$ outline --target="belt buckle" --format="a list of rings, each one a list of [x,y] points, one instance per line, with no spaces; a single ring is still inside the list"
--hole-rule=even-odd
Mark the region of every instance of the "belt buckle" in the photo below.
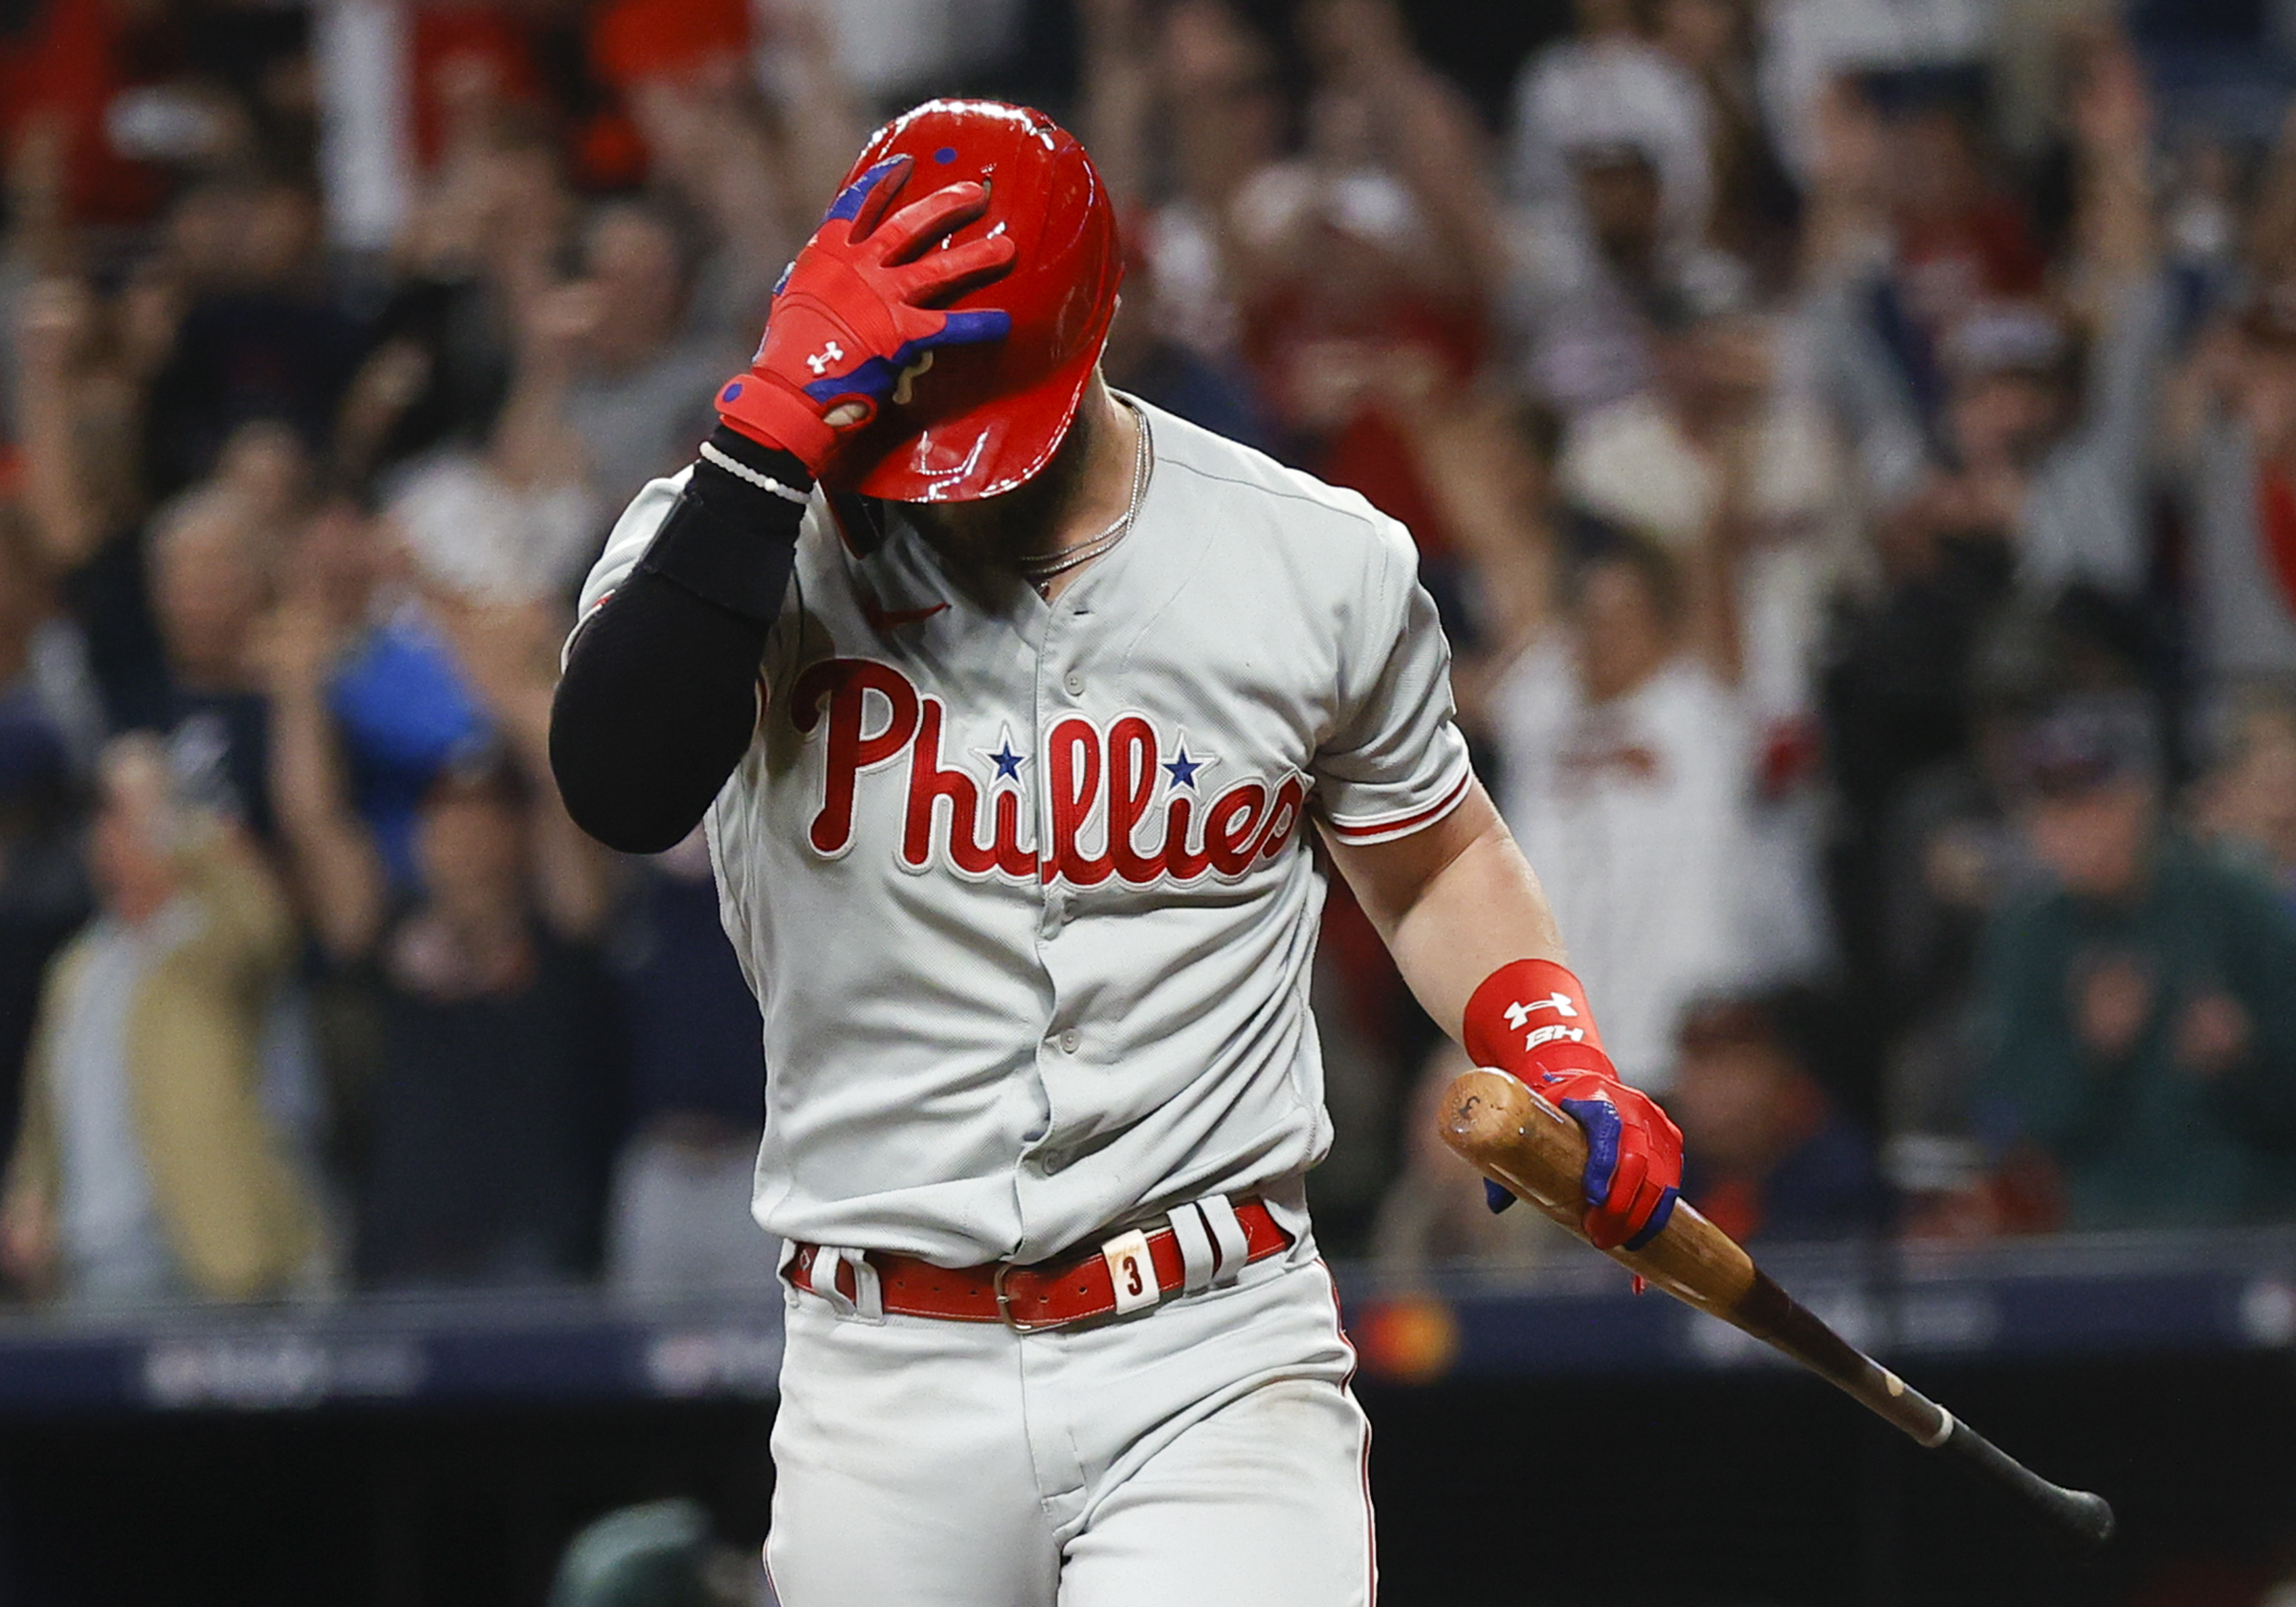
[[[992,1290],[999,1318],[1009,1330],[1017,1333],[1043,1332],[1062,1326],[1059,1320],[1031,1323],[1022,1321],[1013,1314],[1005,1285],[1007,1275],[1015,1269],[1012,1263],[999,1262],[992,1277]]]

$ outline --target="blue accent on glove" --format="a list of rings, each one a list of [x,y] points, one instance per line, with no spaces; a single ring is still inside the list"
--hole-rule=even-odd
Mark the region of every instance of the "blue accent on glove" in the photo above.
[[[928,340],[912,343],[920,346],[981,343],[1004,339],[1010,332],[1011,320],[1007,313],[997,308],[950,312],[941,330]]]
[[[1670,1217],[1679,1198],[1678,1189],[1667,1187],[1644,1228],[1623,1244],[1622,1248],[1632,1251],[1644,1248],[1661,1233]]]
[[[948,313],[938,332],[906,342],[889,357],[870,357],[844,375],[828,376],[805,385],[805,394],[825,407],[842,397],[864,394],[881,405],[893,395],[902,375],[924,352],[947,346],[982,343],[1003,339],[1010,330],[1010,316],[1002,310],[988,309]]]
[[[857,216],[872,191],[889,176],[908,165],[903,157],[893,157],[875,164],[837,195],[824,216],[823,223],[837,219],[851,220]]]
[[[793,257],[784,267],[776,280],[770,293],[772,297],[778,298],[784,292],[794,271],[796,264]]]
[[[1586,1134],[1589,1150],[1581,1182],[1585,1200],[1590,1209],[1607,1203],[1617,1165],[1622,1120],[1614,1105],[1605,1098],[1561,1100],[1559,1108],[1575,1119]]]
[[[1497,1182],[1486,1178],[1483,1182],[1488,1209],[1494,1215],[1504,1212],[1517,1202],[1516,1197]]]

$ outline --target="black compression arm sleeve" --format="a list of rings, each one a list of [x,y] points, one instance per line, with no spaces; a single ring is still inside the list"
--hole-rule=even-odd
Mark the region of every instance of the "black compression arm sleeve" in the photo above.
[[[802,507],[704,459],[632,574],[581,625],[553,703],[549,758],[569,816],[594,838],[624,852],[650,853],[671,848],[695,827],[748,747],[756,722],[760,660],[792,566]],[[720,429],[711,445],[753,471],[801,492],[811,483],[798,460]]]

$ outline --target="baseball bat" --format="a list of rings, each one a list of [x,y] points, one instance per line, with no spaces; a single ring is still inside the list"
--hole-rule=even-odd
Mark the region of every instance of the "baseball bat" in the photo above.
[[[1640,1250],[1612,1249],[1606,1253],[1652,1285],[1761,1340],[1833,1384],[1922,1445],[1960,1460],[2086,1543],[2098,1546],[2112,1536],[2115,1521],[2109,1505],[2097,1494],[2065,1488],[2042,1479],[1837,1334],[1760,1270],[1743,1248],[1684,1200],[1678,1200],[1663,1231]],[[1578,1125],[1511,1075],[1481,1068],[1458,1075],[1446,1093],[1441,1131],[1446,1144],[1478,1170],[1580,1237],[1586,1140]]]

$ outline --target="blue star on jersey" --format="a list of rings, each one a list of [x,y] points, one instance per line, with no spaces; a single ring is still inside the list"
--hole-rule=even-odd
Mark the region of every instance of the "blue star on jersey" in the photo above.
[[[1161,766],[1170,775],[1172,786],[1186,786],[1192,791],[1198,791],[1196,778],[1198,772],[1208,767],[1214,761],[1209,759],[1191,759],[1183,738],[1173,760],[1164,762]]]
[[[1011,729],[1008,724],[1001,728],[999,747],[993,751],[985,748],[974,750],[991,762],[995,772],[990,781],[992,787],[1007,780],[1019,784],[1021,766],[1027,761],[1027,756],[1015,750]]]

